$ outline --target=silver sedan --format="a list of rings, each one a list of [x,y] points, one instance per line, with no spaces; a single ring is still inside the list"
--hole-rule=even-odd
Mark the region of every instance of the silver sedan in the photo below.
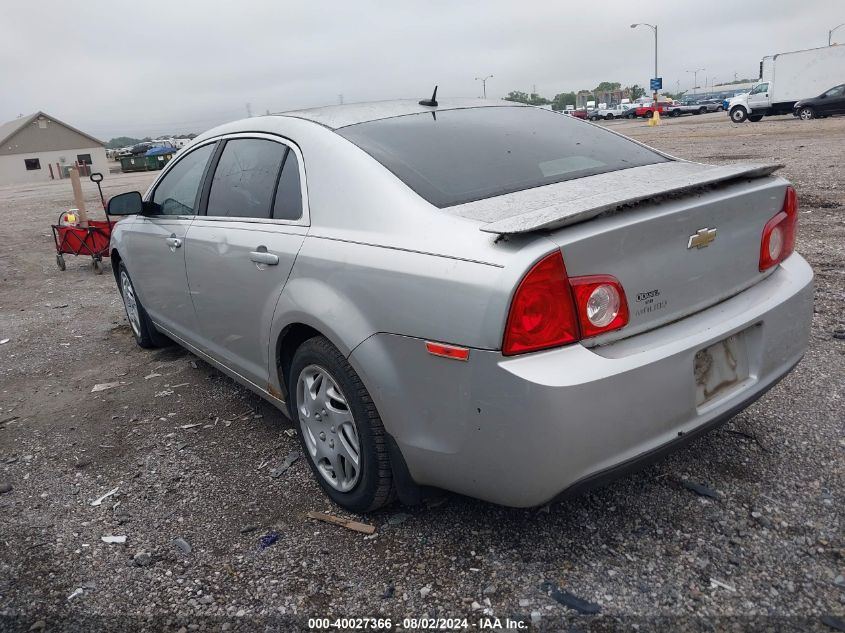
[[[177,342],[273,403],[293,419],[316,480],[335,502],[354,512],[370,511],[395,499],[415,503],[423,486],[439,487],[509,506],[533,506],[586,489],[661,455],[725,421],[762,395],[799,362],[807,346],[813,299],[812,270],[794,250],[798,203],[794,189],[768,165],[711,166],[678,160],[600,127],[543,109],[506,102],[422,100],[350,105],[298,111],[234,122],[204,133],[172,161],[144,195],[134,191],[110,199],[109,213],[124,216],[112,233],[114,271],[135,337],[142,348]]]

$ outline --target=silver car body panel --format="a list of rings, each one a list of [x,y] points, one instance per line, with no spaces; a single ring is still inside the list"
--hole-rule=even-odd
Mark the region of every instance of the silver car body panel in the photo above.
[[[773,275],[741,294],[671,325],[592,350],[578,344],[509,359],[494,351],[472,350],[466,364],[428,355],[420,339],[382,334],[371,337],[355,350],[349,360],[367,386],[390,434],[395,438],[415,481],[510,506],[529,507],[546,503],[562,491],[595,474],[669,444],[678,437],[695,431],[734,407],[762,393],[800,360],[808,343],[813,291],[812,270],[797,253],[784,262]],[[751,368],[747,378],[700,407],[695,400],[694,358],[698,351],[741,332]]]
[[[407,101],[257,117],[225,125],[201,135],[163,171],[146,196],[184,154],[203,144],[238,135],[265,135],[296,147],[307,214],[298,222],[203,217],[129,218],[116,223],[111,245],[127,265],[140,299],[159,329],[285,411],[285,390],[278,368],[280,339],[290,325],[305,324],[325,335],[356,367],[416,480],[505,504],[525,506],[541,503],[575,481],[614,462],[665,443],[673,434],[699,426],[738,399],[759,393],[803,353],[812,302],[812,273],[798,254],[765,274],[755,269],[760,229],[783,201],[784,179],[745,174],[725,183],[698,187],[686,196],[662,197],[655,191],[624,213],[606,213],[571,226],[554,228],[559,217],[543,219],[543,229],[500,236],[479,229],[524,213],[565,213],[549,186],[458,207],[435,209],[367,153],[331,130],[358,121],[432,111]],[[632,319],[630,326],[600,339],[507,359],[499,351],[512,294],[529,267],[555,249],[562,249],[569,274],[614,274],[634,296],[660,278],[674,311]],[[695,408],[691,358],[703,347],[746,329],[751,371],[736,392],[701,412]],[[139,249],[135,229],[161,228],[164,222],[186,225],[181,267],[154,243]],[[193,305],[195,323],[180,324],[158,302],[156,293],[168,282],[178,294],[180,279],[185,279],[184,299],[167,305]],[[426,339],[471,348],[467,364],[436,357],[425,351]],[[713,244],[699,252],[686,249],[688,236],[716,221],[721,232]],[[604,189],[631,191],[631,169],[603,175]],[[262,267],[249,260],[250,249],[263,245],[279,257],[279,265]],[[709,167],[679,162],[690,180],[715,176]],[[714,276],[695,277],[707,257]],[[440,107],[473,107],[477,99],[465,105],[447,103]],[[522,107],[495,101],[495,107]]]

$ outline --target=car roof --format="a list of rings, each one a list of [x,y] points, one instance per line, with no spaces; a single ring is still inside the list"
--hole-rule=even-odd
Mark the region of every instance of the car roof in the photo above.
[[[273,115],[309,120],[334,130],[351,125],[413,114],[482,107],[531,107],[524,104],[509,101],[473,98],[438,100],[438,106],[421,106],[418,101],[412,99],[368,102],[329,106],[281,112]]]

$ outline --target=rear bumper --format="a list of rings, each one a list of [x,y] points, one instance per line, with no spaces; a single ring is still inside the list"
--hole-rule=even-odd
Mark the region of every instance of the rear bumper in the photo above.
[[[813,302],[812,269],[799,255],[793,255],[763,281],[734,297],[680,321],[591,350],[579,345],[507,359],[496,351],[473,350],[467,363],[429,356],[419,339],[385,334],[375,335],[357,347],[349,359],[368,387],[389,432],[395,438],[414,480],[505,505],[527,507],[542,504],[564,493],[576,493],[658,457],[730,418],[762,395],[797,364],[807,347]],[[739,332],[744,339],[748,358],[748,378],[698,406],[693,367],[696,352]]]

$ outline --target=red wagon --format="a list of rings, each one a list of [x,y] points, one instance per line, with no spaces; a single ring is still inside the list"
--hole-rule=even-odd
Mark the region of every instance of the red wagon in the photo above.
[[[59,217],[59,222],[51,227],[56,248],[56,262],[59,269],[63,271],[67,268],[63,254],[91,256],[93,268],[98,274],[102,272],[102,260],[110,255],[110,236],[113,223],[106,212],[106,221],[89,220],[87,228],[63,223],[63,219],[68,214],[64,211]],[[99,183],[102,179],[102,174],[94,173],[89,177],[93,182],[97,183],[104,209],[106,209],[105,203]]]

